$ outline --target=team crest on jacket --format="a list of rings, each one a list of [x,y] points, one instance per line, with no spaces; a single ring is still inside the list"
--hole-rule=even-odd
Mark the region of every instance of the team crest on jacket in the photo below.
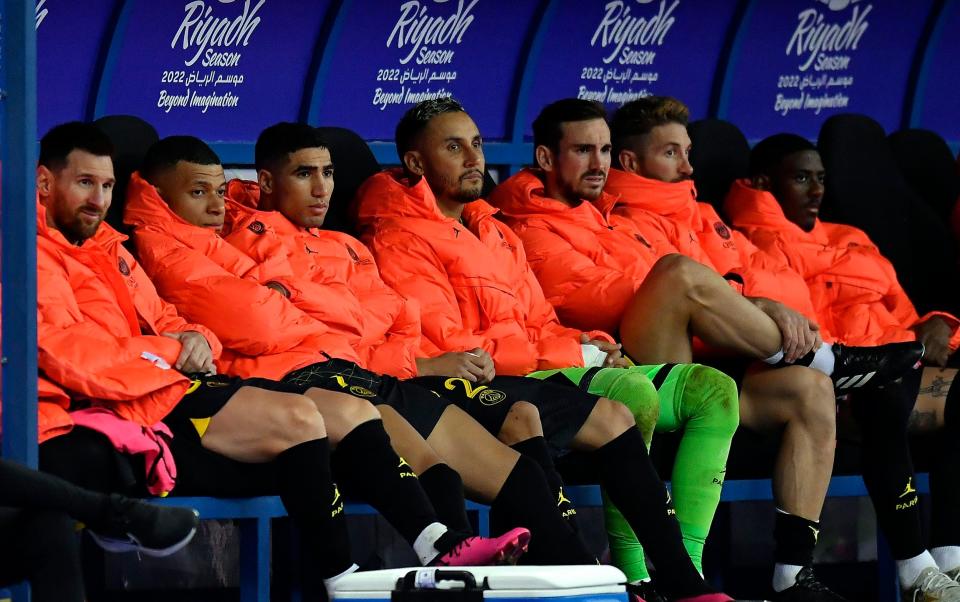
[[[726,240],[730,240],[731,236],[730,232],[727,226],[721,222],[715,222],[714,227],[717,234],[722,238]]]
[[[118,257],[118,269],[120,273],[124,276],[130,276],[130,269],[127,263],[123,257]]]
[[[252,232],[259,235],[265,233],[265,226],[262,221],[256,220],[258,221],[254,221],[248,225],[248,229]]]

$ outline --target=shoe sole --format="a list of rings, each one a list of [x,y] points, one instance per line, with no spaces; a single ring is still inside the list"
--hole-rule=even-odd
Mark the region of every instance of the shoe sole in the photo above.
[[[494,564],[499,565],[515,565],[521,556],[527,552],[531,535],[527,532],[519,535],[507,541],[503,547],[498,551],[493,560]]]
[[[135,541],[125,540],[119,540],[98,535],[95,532],[88,530],[89,534],[100,547],[105,550],[112,553],[122,553],[137,552],[144,555],[154,557],[164,557],[172,555],[184,548],[193,538],[198,530],[195,526],[186,537],[173,545],[162,549],[147,548]]]

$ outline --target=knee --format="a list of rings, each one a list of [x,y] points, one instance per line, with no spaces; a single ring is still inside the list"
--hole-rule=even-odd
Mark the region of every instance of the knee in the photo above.
[[[653,431],[660,416],[660,402],[658,392],[648,377],[641,370],[608,368],[604,370],[617,370],[619,373],[614,381],[601,392],[605,397],[621,403],[628,409],[636,426],[644,433],[646,440]]]
[[[277,441],[282,448],[277,450],[278,453],[293,445],[320,438],[326,437],[326,429],[322,416],[311,399],[301,395],[289,395],[285,397],[284,402],[275,404],[275,411],[271,413],[275,430],[278,434]]]
[[[701,300],[704,295],[705,287],[705,273],[707,269],[701,264],[681,254],[669,254],[659,259],[652,269],[648,278],[654,277],[655,281],[683,296],[695,301]]]
[[[337,408],[337,413],[346,422],[347,426],[352,428],[369,421],[381,419],[380,413],[374,405],[365,399],[344,394],[338,399]]]
[[[740,420],[739,409],[739,392],[735,380],[726,374],[712,367],[697,364],[693,366],[684,389],[684,396],[691,398],[683,400],[694,408],[695,418],[702,418],[715,428],[722,429],[731,434],[735,432],[739,425]]]
[[[512,445],[531,438],[544,435],[538,409],[531,403],[524,401],[514,402],[508,412],[497,438],[506,445]]]
[[[595,425],[607,440],[615,439],[629,429],[635,427],[634,417],[629,408],[621,403],[604,397],[599,399],[590,418],[595,421]]]
[[[836,401],[832,382],[829,377],[818,371],[808,369],[802,371],[796,378],[794,385],[794,393],[796,397],[796,416],[802,424],[806,425],[808,432],[813,436],[832,445],[836,436]]]

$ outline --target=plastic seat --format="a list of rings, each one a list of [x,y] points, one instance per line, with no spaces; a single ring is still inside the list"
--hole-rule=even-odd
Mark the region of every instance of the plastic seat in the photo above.
[[[380,166],[366,142],[354,131],[340,127],[316,127],[329,146],[335,169],[335,186],[330,205],[324,224],[324,228],[356,235],[355,221],[351,212],[351,205],[357,190],[364,181],[381,170]]]
[[[112,203],[104,220],[110,225],[121,232],[129,233],[129,229],[123,224],[123,210],[125,202],[127,185],[131,174],[139,169],[148,149],[159,140],[159,135],[153,126],[139,117],[128,115],[110,115],[98,119],[93,123],[109,137],[115,148],[113,160],[116,182],[112,198]]]
[[[947,223],[960,194],[960,176],[952,153],[946,141],[938,134],[930,130],[918,129],[907,129],[893,133],[888,137],[896,162],[908,185],[923,200]]]
[[[900,281],[921,314],[931,310],[956,311],[959,304],[956,252],[948,227],[924,201],[910,188],[898,169],[892,149],[880,124],[867,116],[855,114],[842,114],[828,118],[819,132],[818,147],[827,173],[827,186],[821,213],[822,220],[844,223],[863,229],[895,267]]]
[[[730,122],[718,119],[702,119],[689,124],[688,131],[692,143],[690,161],[694,169],[693,177],[698,193],[698,200],[712,204],[719,214],[726,219],[722,209],[724,199],[732,184],[736,179],[749,177],[749,145],[746,138],[736,125]]]

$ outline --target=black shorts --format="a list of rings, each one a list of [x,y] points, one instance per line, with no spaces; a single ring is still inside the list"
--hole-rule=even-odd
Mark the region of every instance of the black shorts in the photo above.
[[[489,432],[495,435],[499,433],[510,409],[515,402],[525,401],[536,407],[539,412],[545,438],[554,457],[567,453],[575,435],[585,423],[600,397],[588,393],[570,384],[561,384],[524,377],[508,376],[498,376],[488,385],[477,385],[462,378],[434,377],[416,377],[410,380],[448,398],[462,408]]]
[[[282,380],[283,385],[293,387],[294,392],[302,393],[313,387],[350,394],[354,396],[367,399],[375,405],[386,405],[393,408],[425,439],[431,434],[442,414],[451,403],[447,398],[408,381],[403,381],[388,375],[381,375],[362,368],[353,362],[336,358],[310,365],[287,374]]]
[[[163,420],[176,436],[196,438],[201,437],[205,429],[204,422],[218,413],[240,388],[247,386],[278,392],[297,393],[294,387],[272,380],[260,378],[245,379],[224,375],[193,374],[188,376],[193,380],[184,396]]]

